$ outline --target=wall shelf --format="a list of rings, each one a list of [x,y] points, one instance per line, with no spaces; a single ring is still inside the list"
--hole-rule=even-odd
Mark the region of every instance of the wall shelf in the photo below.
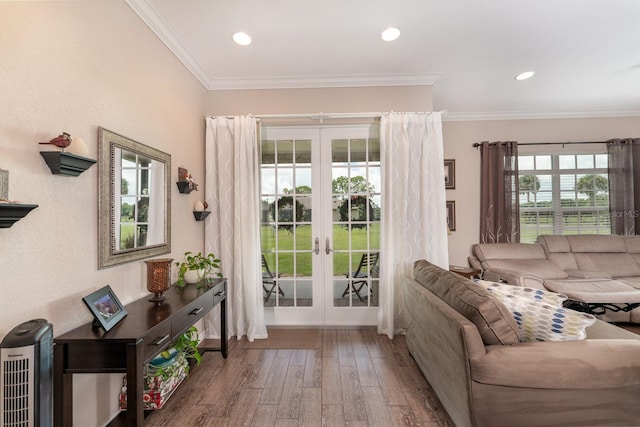
[[[14,223],[23,218],[32,210],[38,207],[38,205],[32,204],[0,203],[0,228],[7,228],[11,227]]]
[[[189,194],[193,189],[189,182],[185,181],[180,181],[176,183],[180,193],[185,194]]]
[[[210,213],[210,211],[193,211],[194,217],[196,220],[197,221],[203,221]]]
[[[68,176],[77,176],[86,170],[96,162],[95,160],[69,153],[57,151],[41,152],[40,153],[44,159],[53,174]]]

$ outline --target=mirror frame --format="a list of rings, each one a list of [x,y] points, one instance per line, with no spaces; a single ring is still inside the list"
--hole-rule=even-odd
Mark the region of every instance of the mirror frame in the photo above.
[[[171,252],[171,155],[103,128],[99,126],[98,131],[99,154],[98,163],[98,250],[99,254],[98,269],[102,269],[112,266]],[[116,251],[115,244],[115,226],[114,222],[115,206],[115,191],[114,187],[116,166],[114,159],[116,147],[146,156],[154,160],[164,163],[165,213],[164,243],[126,250]]]

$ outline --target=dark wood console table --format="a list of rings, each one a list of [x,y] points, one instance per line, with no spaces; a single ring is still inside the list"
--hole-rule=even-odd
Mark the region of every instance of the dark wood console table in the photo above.
[[[149,296],[137,300],[125,306],[128,315],[107,333],[91,324],[83,325],[54,339],[54,426],[73,426],[73,375],[87,373],[127,373],[127,410],[121,412],[111,423],[115,425],[140,426],[144,425],[144,414],[142,398],[144,390],[144,367],[146,362],[165,349],[178,337],[220,302],[221,313],[221,348],[204,348],[200,351],[221,351],[223,356],[227,358],[226,291],[226,279],[209,279],[209,285],[199,288],[192,284],[180,289],[173,286],[165,293],[168,298],[160,304],[147,301]]]

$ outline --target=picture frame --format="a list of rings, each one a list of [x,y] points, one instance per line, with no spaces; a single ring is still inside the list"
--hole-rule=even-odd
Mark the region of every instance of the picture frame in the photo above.
[[[454,231],[456,230],[455,209],[455,201],[446,201],[446,207],[447,223],[449,230],[450,231]]]
[[[8,200],[8,196],[9,176],[9,172],[5,170],[0,169],[0,200]]]
[[[444,169],[445,189],[455,189],[455,159],[444,159]]]
[[[93,324],[96,327],[101,327],[106,332],[110,330],[128,314],[126,310],[109,285],[107,285],[102,288],[84,297],[83,301],[95,318]]]

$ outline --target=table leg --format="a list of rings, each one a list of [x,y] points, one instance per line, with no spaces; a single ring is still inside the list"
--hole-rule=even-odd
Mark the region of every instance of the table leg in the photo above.
[[[127,426],[144,426],[144,415],[143,402],[142,398],[144,394],[144,377],[143,340],[139,340],[134,344],[127,345],[127,409],[125,418]]]
[[[54,426],[59,427],[71,427],[73,423],[73,374],[65,374],[65,364],[66,344],[54,344],[54,409]]]

